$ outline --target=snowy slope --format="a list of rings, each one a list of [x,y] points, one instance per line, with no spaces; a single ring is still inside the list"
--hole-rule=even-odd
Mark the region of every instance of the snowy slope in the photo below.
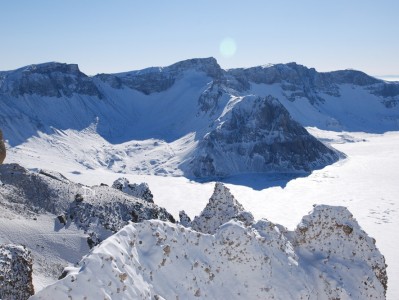
[[[132,172],[144,174],[161,174],[195,176],[222,176],[246,172],[262,172],[281,169],[294,171],[315,169],[335,161],[337,157],[312,138],[304,131],[294,130],[289,117],[284,118],[286,126],[273,127],[278,118],[268,120],[269,124],[260,128],[262,122],[255,121],[264,118],[262,107],[251,107],[253,97],[244,97],[252,94],[268,98],[273,97],[285,107],[292,117],[303,125],[329,129],[362,130],[372,132],[381,132],[398,129],[399,109],[397,104],[399,92],[397,83],[387,83],[357,71],[342,71],[323,73],[294,64],[278,65],[245,69],[222,70],[214,58],[188,60],[166,67],[116,74],[105,74],[89,77],[79,71],[78,66],[55,63],[28,66],[14,71],[2,72],[0,91],[0,125],[11,147],[24,146],[33,139],[39,138],[47,141],[42,147],[52,152],[49,146],[64,140],[63,152],[75,157],[88,167],[96,168],[100,166],[118,172]],[[303,146],[294,148],[289,141],[282,142],[279,152],[291,153],[293,149],[299,149],[292,161],[287,161],[287,157],[276,157],[268,145],[280,134]],[[232,136],[243,132],[232,132],[232,120],[238,124],[239,119],[248,125],[245,139],[235,141],[235,145],[231,145]],[[72,141],[79,137],[84,140],[91,139],[84,153],[76,153]],[[209,153],[209,147],[216,148],[213,157],[204,157],[203,152]],[[216,136],[225,137],[214,143],[209,143],[209,137]],[[223,158],[234,161],[236,165],[223,163]],[[311,156],[304,148],[317,150]],[[243,152],[251,156],[250,161],[243,158]]]
[[[295,232],[287,232],[283,227],[273,224],[265,219],[245,225],[238,221],[231,221],[218,226],[213,235],[199,233],[178,225],[153,221],[129,225],[97,247],[79,263],[78,269],[70,270],[65,278],[38,293],[31,299],[47,299],[55,297],[61,299],[85,297],[89,299],[182,299],[210,298],[215,299],[263,299],[267,298],[284,299],[362,299],[367,298],[384,299],[386,279],[384,258],[376,248],[372,239],[365,234],[347,210],[342,207],[317,206],[312,213],[304,218]],[[231,196],[226,188],[218,183],[210,201],[216,204]],[[234,199],[234,205],[241,206]]]
[[[76,263],[88,252],[90,247],[105,239],[131,221],[139,222],[148,219],[157,219],[174,221],[173,217],[164,209],[145,200],[130,196],[114,188],[103,186],[88,187],[71,182],[59,173],[48,171],[31,172],[16,164],[6,164],[0,166],[0,176],[2,183],[0,187],[0,244],[12,243],[24,245],[31,251],[34,265],[33,271],[35,288],[38,290],[58,278],[66,265]]]
[[[256,218],[266,217],[292,229],[314,202],[348,206],[365,230],[377,239],[377,244],[387,258],[389,279],[388,288],[388,299],[399,298],[399,265],[396,260],[397,220],[397,194],[398,138],[396,132],[379,135],[339,131],[343,129],[378,133],[399,129],[398,83],[382,82],[357,71],[346,71],[323,73],[292,64],[222,71],[213,59],[185,61],[170,68],[157,68],[112,75],[103,74],[90,78],[81,73],[76,66],[53,63],[28,67],[12,72],[0,72],[0,128],[4,129],[8,154],[6,162],[17,162],[25,167],[37,170],[41,168],[60,171],[68,178],[89,185],[98,185],[103,182],[112,185],[113,181],[122,176],[128,178],[130,182],[149,182],[156,203],[165,207],[176,217],[183,207],[190,217],[201,212],[213,190],[212,184],[193,182],[181,177],[164,177],[147,175],[179,176],[184,174],[180,164],[190,161],[204,136],[222,123],[240,100],[249,94],[265,97],[270,95],[283,104],[292,117],[303,125],[314,126],[339,132],[326,132],[310,128],[306,129],[324,142],[344,153],[349,157],[326,168],[314,172],[308,177],[298,174],[243,174],[225,178],[234,194],[251,210]],[[66,263],[76,263],[88,250],[86,234],[72,225],[54,234],[54,215],[42,215],[39,221],[19,215],[22,209],[16,212],[2,209],[3,219],[0,232],[3,242],[34,245],[36,253],[43,253],[40,269],[35,275],[36,285],[41,287],[51,282]],[[46,260],[56,261],[58,268],[45,268]],[[71,257],[67,259],[56,260],[58,250]],[[13,85],[21,79],[23,84]],[[76,253],[68,249],[79,249]]]

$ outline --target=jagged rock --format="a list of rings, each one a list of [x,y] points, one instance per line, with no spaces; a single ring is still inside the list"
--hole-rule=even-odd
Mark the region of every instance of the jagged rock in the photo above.
[[[180,224],[185,227],[190,227],[191,225],[191,218],[186,214],[187,213],[183,210],[179,212],[179,221],[180,219],[179,224]]]
[[[363,232],[347,210],[340,207],[317,206],[312,214],[304,217],[296,232],[289,232],[283,227],[264,220],[248,225],[233,219],[218,227],[213,234],[205,234],[179,225],[154,220],[125,226],[121,231],[106,240],[81,261],[75,269],[67,271],[65,278],[39,292],[31,299],[64,298],[68,295],[74,298],[85,298],[101,299],[111,294],[113,299],[195,299],[199,297],[213,299],[385,299],[385,282],[379,279],[384,273],[383,257],[367,235]],[[236,203],[221,184],[217,184],[218,194],[213,198],[230,198],[226,203]],[[214,212],[208,215],[212,218],[218,210],[225,206],[213,206]],[[212,212],[209,203],[204,211]],[[353,230],[347,234],[349,226]]]
[[[333,207],[325,205],[317,205],[310,214],[304,217],[295,231],[294,246],[304,255],[313,255],[315,258],[312,263],[312,267],[320,269],[324,266],[345,270],[348,266],[357,265],[366,270],[372,271],[370,275],[360,278],[352,278],[348,276],[341,275],[341,277],[334,276],[331,283],[327,283],[331,291],[332,298],[340,298],[344,284],[354,286],[360,291],[361,298],[367,298],[367,289],[362,292],[362,287],[372,288],[382,292],[385,296],[388,281],[384,256],[380,253],[375,244],[375,240],[367,235],[361,228],[346,207]]]
[[[22,300],[27,299],[34,294],[34,289],[32,281],[32,257],[29,251],[25,247],[16,245],[0,245],[0,299],[7,300],[21,299]]]
[[[188,175],[193,175],[197,177],[216,177],[242,173],[275,171],[294,172],[300,171],[304,172],[323,167],[338,160],[338,153],[325,146],[307,132],[300,124],[293,120],[288,112],[277,99],[270,96],[264,98],[252,96],[246,96],[233,106],[231,110],[225,112],[211,131],[201,140],[192,160],[186,166]]]
[[[132,196],[139,198],[151,203],[154,203],[153,199],[153,195],[151,192],[147,183],[135,184],[136,183],[131,184],[127,178],[119,178],[113,182],[112,187]]]
[[[221,225],[233,219],[241,220],[247,226],[253,223],[254,218],[250,212],[245,211],[243,207],[234,197],[230,192],[230,190],[221,183],[216,183],[213,194],[206,206],[199,216],[195,216],[191,224],[192,229],[203,233],[214,234]]]
[[[98,236],[98,240],[102,240],[123,227],[130,221],[139,222],[152,218],[175,222],[174,217],[164,209],[152,203],[121,192],[112,187],[102,186],[87,187],[71,182],[61,175],[40,172],[36,173],[29,171],[17,164],[2,164],[0,168],[0,176],[10,192],[3,195],[5,200],[9,202],[12,209],[17,209],[24,214],[43,212],[48,212],[60,216],[65,216],[88,233],[95,232]]]

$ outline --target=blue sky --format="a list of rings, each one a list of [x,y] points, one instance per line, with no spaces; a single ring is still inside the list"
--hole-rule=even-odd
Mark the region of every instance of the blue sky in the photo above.
[[[154,66],[165,66],[181,60],[196,57],[215,57],[223,68],[246,67],[271,63],[284,63],[293,61],[323,71],[351,68],[361,70],[372,75],[399,75],[399,0],[370,1],[366,0],[337,0],[333,1],[303,0],[270,1],[264,0],[237,1],[211,0],[186,1],[182,0],[149,0],[145,1],[123,0],[15,0],[0,2],[0,70],[8,70],[35,63],[54,61],[79,64],[81,70],[88,74],[120,72]],[[225,40],[228,44],[220,45]]]

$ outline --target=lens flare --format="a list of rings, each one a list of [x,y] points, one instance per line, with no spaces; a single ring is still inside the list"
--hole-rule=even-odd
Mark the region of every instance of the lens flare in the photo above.
[[[229,37],[225,37],[221,42],[219,48],[220,52],[223,57],[228,58],[233,57],[236,52],[237,48],[236,43],[234,39]]]

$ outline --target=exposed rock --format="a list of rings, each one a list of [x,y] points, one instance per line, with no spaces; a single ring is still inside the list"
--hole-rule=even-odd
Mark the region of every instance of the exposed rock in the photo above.
[[[191,225],[191,218],[186,214],[187,213],[183,210],[179,212],[179,221],[180,219],[179,224],[180,224],[185,227],[190,227]]]
[[[110,187],[104,186],[89,187],[74,183],[59,175],[38,173],[31,172],[17,164],[2,164],[0,168],[0,177],[10,192],[3,195],[5,200],[10,203],[10,208],[20,210],[20,205],[24,206],[20,213],[25,214],[41,212],[48,212],[61,217],[62,221],[70,220],[90,234],[94,232],[99,237],[95,241],[104,239],[124,226],[130,221],[139,222],[152,218],[175,222],[174,218],[165,209],[147,201],[132,196]]]
[[[215,177],[241,173],[277,171],[294,172],[307,172],[314,169],[320,168],[337,161],[339,157],[338,153],[324,145],[311,135],[298,123],[292,119],[288,112],[276,99],[271,96],[264,98],[252,96],[247,96],[237,100],[231,109],[226,111],[222,117],[218,119],[212,130],[201,140],[193,158],[184,168],[187,168],[187,175],[193,175],[197,177]]]
[[[139,198],[151,203],[154,203],[153,199],[153,195],[150,190],[148,184],[146,183],[135,184],[135,183],[131,184],[127,178],[118,178],[118,179],[114,181],[112,187],[132,196]]]
[[[63,214],[58,216],[57,217],[58,220],[61,224],[66,225],[67,221],[67,217]]]
[[[242,221],[247,226],[253,223],[254,218],[250,212],[245,211],[243,207],[234,197],[230,192],[230,190],[221,183],[216,183],[213,194],[206,206],[199,216],[196,216],[191,223],[192,229],[203,233],[214,234],[221,225],[233,219]]]
[[[202,72],[212,78],[218,78],[222,76],[223,72],[217,62],[214,58],[206,58],[202,59],[191,59],[179,62],[167,67],[156,67],[148,68],[143,70],[109,75],[107,74],[101,74],[94,77],[104,81],[114,88],[119,89],[125,86],[129,88],[137,90],[147,95],[158,92],[164,91],[168,89],[188,71],[193,71]]]
[[[30,253],[24,246],[10,245],[0,245],[0,298],[4,300],[22,299],[21,300],[27,299],[34,294],[34,289],[32,281],[32,258]]]
[[[0,163],[1,165],[4,161],[6,156],[6,149],[5,144],[3,138],[3,133],[0,128]]]
[[[8,72],[5,76],[4,83],[1,87],[0,92],[4,93],[8,93],[16,97],[27,95],[35,95],[51,97],[66,97],[70,98],[73,94],[77,94],[91,96],[95,96],[101,99],[103,95],[101,93],[93,82],[91,78],[81,72],[76,64],[67,64],[53,62],[41,64],[32,65],[13,71]]]
[[[199,297],[214,299],[385,299],[386,281],[379,279],[386,279],[383,257],[367,235],[363,232],[347,210],[340,207],[316,206],[314,212],[304,218],[300,226],[302,230],[290,232],[280,225],[274,224],[266,220],[261,220],[248,226],[235,220],[231,220],[216,229],[213,235],[201,233],[179,225],[153,220],[135,224],[129,224],[116,234],[109,238],[84,258],[74,270],[67,272],[65,278],[39,292],[33,299],[64,298],[68,295],[78,298],[86,297],[100,300],[111,294],[113,299],[195,299]],[[219,195],[215,195],[215,200],[223,194],[230,201],[224,201],[237,205],[222,185],[218,184],[217,188]],[[344,224],[353,229],[349,236],[345,233]],[[210,221],[221,206],[215,206]],[[211,211],[208,204],[204,211]]]
[[[367,290],[362,290],[363,286],[376,288],[381,286],[385,296],[388,281],[384,256],[377,249],[374,239],[368,236],[360,227],[346,207],[334,207],[323,205],[317,205],[311,213],[303,218],[301,222],[296,229],[294,243],[299,252],[305,255],[313,255],[315,258],[312,263],[312,267],[319,269],[326,266],[333,268],[338,271],[340,269],[345,270],[346,266],[355,265],[372,272],[374,276],[370,276],[359,278],[352,278],[348,276],[341,275],[341,277],[335,276],[333,283],[327,283],[332,292],[332,297],[340,298],[340,294],[344,285],[348,285],[355,286],[360,292],[361,298],[367,298]]]

